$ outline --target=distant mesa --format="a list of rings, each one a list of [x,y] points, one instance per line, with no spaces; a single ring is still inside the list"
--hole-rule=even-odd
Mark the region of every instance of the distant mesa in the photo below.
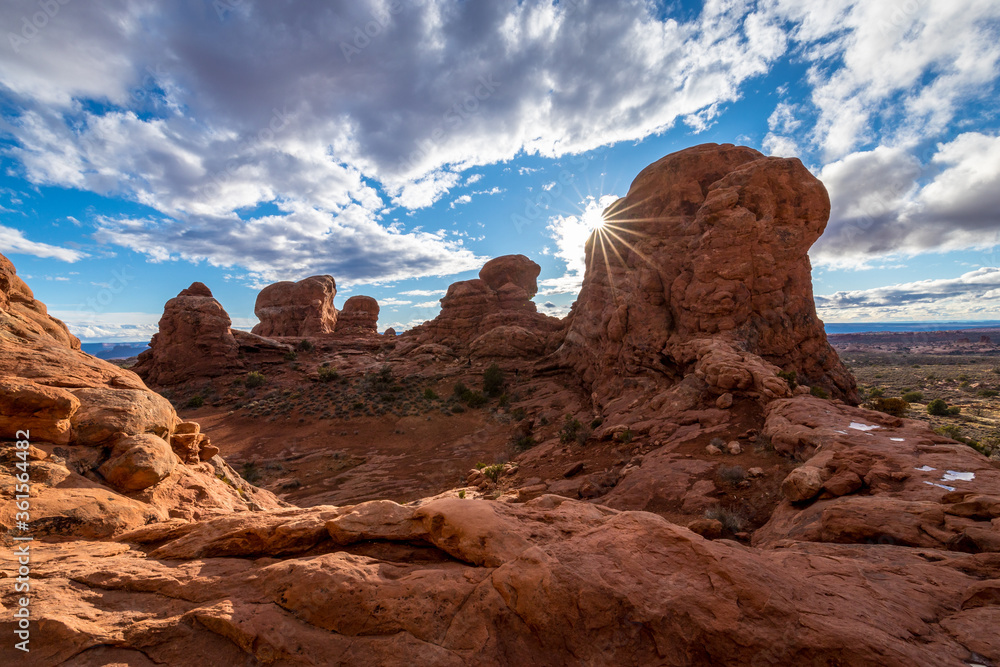
[[[308,277],[298,282],[282,281],[265,287],[258,295],[255,306],[255,313],[261,322],[251,329],[254,334],[270,338],[279,337],[306,337],[334,333],[337,321],[337,311],[333,303],[337,292],[334,277],[326,275]]]

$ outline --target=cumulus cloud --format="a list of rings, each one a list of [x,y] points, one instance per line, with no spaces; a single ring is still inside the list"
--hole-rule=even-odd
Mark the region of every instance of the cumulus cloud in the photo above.
[[[63,3],[45,28],[15,49],[0,49],[5,132],[14,140],[10,152],[29,181],[127,198],[152,208],[170,221],[151,216],[102,223],[101,239],[161,258],[181,257],[242,266],[257,274],[292,274],[292,269],[328,265],[350,272],[354,265],[339,248],[364,249],[387,257],[406,239],[404,258],[428,274],[465,269],[468,252],[429,236],[395,234],[379,221],[386,202],[412,210],[432,206],[453,188],[478,182],[479,174],[461,175],[469,169],[526,154],[554,157],[662,132],[681,118],[709,122],[727,102],[739,99],[741,83],[764,72],[786,47],[778,20],[739,4],[710,1],[698,15],[684,22],[663,17],[655,3],[641,0],[617,3],[540,0],[473,3],[450,0],[432,3],[330,2],[151,3],[113,0],[105,3]],[[277,221],[253,212],[261,203],[316,212],[307,234],[298,219],[289,219],[288,262],[261,243],[256,228],[276,230]],[[31,0],[16,0],[0,5],[0,21],[13,27],[38,8]],[[344,280],[369,280],[371,263],[360,262],[361,271],[337,275]],[[221,247],[251,232],[238,254]],[[358,35],[375,17],[380,30],[360,40]]]
[[[971,132],[959,135],[952,141],[937,145],[927,165],[908,150],[881,146],[871,151],[858,152],[825,166],[819,173],[831,196],[831,219],[826,232],[810,254],[818,264],[839,267],[866,267],[877,258],[893,255],[913,256],[921,253],[992,247],[1000,243],[1000,231],[997,227],[996,212],[1000,207],[1000,137]]]
[[[24,254],[44,258],[52,258],[68,262],[75,262],[85,257],[85,253],[75,250],[29,240],[20,230],[0,225],[0,252],[7,254]]]
[[[85,342],[92,341],[148,341],[158,330],[159,314],[135,312],[118,312],[98,313],[76,310],[51,310],[49,314],[65,322],[69,331]]]
[[[401,291],[399,294],[403,295],[424,297],[435,296],[444,296],[446,292],[445,290],[434,290],[414,289],[416,290]]]
[[[994,319],[1000,303],[1000,267],[985,267],[954,278],[917,281],[864,290],[844,291],[815,297],[818,313],[825,319],[832,321],[856,320],[861,321],[902,319],[911,320],[929,320],[952,319],[977,320]]]
[[[811,139],[822,147],[827,159],[840,159],[876,139],[874,127],[881,127],[881,142],[886,145],[909,145],[921,139],[938,135],[951,123],[964,101],[971,99],[990,100],[1000,56],[1000,46],[995,35],[995,21],[1000,18],[1000,4],[989,0],[955,0],[948,2],[869,2],[849,0],[802,2],[798,0],[770,0],[765,14],[792,22],[791,42],[811,65],[807,76],[812,87],[811,100],[818,115]]]

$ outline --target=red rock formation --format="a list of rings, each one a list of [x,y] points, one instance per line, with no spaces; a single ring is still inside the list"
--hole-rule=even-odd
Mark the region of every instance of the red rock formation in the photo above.
[[[561,321],[538,312],[531,298],[537,290],[536,281],[541,267],[523,255],[510,255],[496,258],[487,263],[480,272],[480,278],[452,283],[441,303],[441,311],[435,319],[403,333],[396,355],[420,354],[421,347],[431,345],[437,350],[444,346],[457,356],[468,354],[475,358],[506,358],[524,360],[537,358],[554,349],[562,328]]]
[[[339,334],[356,335],[373,335],[378,333],[377,325],[380,308],[376,299],[367,296],[357,295],[351,297],[346,301],[342,310],[337,315],[335,332]]]
[[[828,343],[812,299],[808,249],[825,228],[830,204],[824,186],[795,159],[769,158],[749,148],[708,144],[673,153],[646,168],[635,178],[627,196],[611,205],[604,213],[606,223],[587,242],[587,269],[582,289],[569,317],[569,328],[559,357],[582,376],[600,406],[616,398],[627,404],[638,396],[624,390],[626,378],[640,378],[641,392],[648,393],[694,371],[716,395],[734,391],[767,400],[787,394],[787,385],[775,375],[778,370],[796,371],[801,383],[821,386],[839,397],[856,401],[855,382]]]
[[[269,338],[291,336],[313,336],[334,332],[337,320],[337,312],[333,303],[336,292],[336,281],[329,275],[309,277],[298,282],[282,281],[265,287],[258,295],[255,306],[255,314],[261,321],[252,329],[252,333]]]
[[[32,299],[30,290],[15,275],[11,263],[0,254],[0,461],[19,461],[12,442],[26,429],[35,454],[30,468],[31,496],[31,534],[37,539],[102,538],[172,516],[194,518],[222,510],[231,511],[282,505],[271,494],[255,489],[239,478],[219,457],[183,466],[168,445],[180,421],[167,400],[149,390],[136,374],[79,351],[79,343],[60,322],[47,316],[44,305]],[[14,500],[16,468],[11,464],[0,467],[0,532],[9,533],[14,529],[17,509]],[[196,286],[182,298],[214,301],[208,296],[193,296],[203,290]]]
[[[159,325],[159,332],[152,337],[149,350],[140,354],[134,370],[154,385],[167,386],[191,379],[216,377],[241,368],[243,364],[238,357],[239,347],[230,329],[231,321],[227,313],[204,284],[196,282],[166,303]]]

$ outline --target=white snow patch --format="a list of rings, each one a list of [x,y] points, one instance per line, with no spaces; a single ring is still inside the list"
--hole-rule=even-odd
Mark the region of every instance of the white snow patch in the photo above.
[[[975,478],[975,474],[972,472],[964,472],[947,470],[941,481],[971,481]]]
[[[849,427],[849,428],[861,431],[870,431],[881,427],[877,425],[867,425],[860,423],[856,422],[852,422]]]
[[[926,465],[923,466],[918,468],[915,468],[915,470],[927,472],[930,471],[934,471],[937,469]]]
[[[847,431],[841,430],[836,430],[835,433],[847,435]]]
[[[955,491],[954,487],[943,485],[928,481],[926,481],[923,483],[933,486],[941,488],[950,492]]]
[[[890,438],[891,441],[898,442],[905,442],[905,439],[903,438]]]

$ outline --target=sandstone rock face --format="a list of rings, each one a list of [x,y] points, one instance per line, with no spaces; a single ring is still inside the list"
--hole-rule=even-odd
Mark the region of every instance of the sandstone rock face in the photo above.
[[[457,282],[451,285],[441,303],[441,311],[435,319],[403,333],[397,355],[404,356],[422,345],[433,344],[450,348],[455,355],[470,355],[474,358],[502,358],[530,361],[554,350],[560,339],[563,325],[561,321],[539,313],[531,298],[537,290],[536,280],[541,268],[522,254],[497,257],[485,264],[478,279]]]
[[[987,661],[998,655],[995,635],[982,631],[996,606],[996,591],[981,577],[991,565],[963,554],[895,549],[891,555],[833,544],[797,544],[770,551],[751,550],[726,541],[712,542],[647,512],[624,512],[546,495],[521,505],[450,496],[402,506],[382,501],[350,507],[319,507],[222,516],[192,523],[169,521],[144,526],[108,542],[33,545],[35,611],[45,632],[32,641],[32,659],[44,664],[200,664],[331,664],[427,665],[626,664],[845,664],[860,665],[961,664],[970,657],[970,644]],[[5,606],[16,604],[9,586],[0,593]],[[6,664],[15,650],[7,643],[0,650]],[[11,631],[12,619],[0,619],[0,630]]]
[[[252,329],[252,333],[269,338],[289,336],[313,336],[335,332],[338,314],[334,306],[334,298],[336,294],[336,284],[334,278],[328,275],[308,277],[298,282],[282,281],[265,287],[258,295],[255,306],[255,314],[261,321]]]
[[[378,333],[377,325],[380,308],[376,299],[367,296],[357,295],[349,298],[345,303],[343,308],[337,315],[335,331],[339,334],[362,335],[373,335]]]
[[[239,347],[230,329],[231,319],[206,286],[196,282],[166,303],[159,325],[159,331],[150,342],[150,349],[140,354],[135,369],[144,379],[156,385],[166,386],[194,378],[216,377],[243,367],[238,357]]]
[[[191,519],[220,511],[243,511],[283,505],[269,493],[250,486],[216,457],[209,464],[198,460],[184,467],[166,443],[180,422],[168,400],[150,391],[135,373],[78,351],[79,346],[58,320],[47,320],[45,306],[30,299],[31,292],[16,277],[8,260],[0,255],[0,272],[3,276],[0,304],[0,461],[8,462],[0,465],[0,532],[11,532],[17,523],[14,497],[17,454],[12,444],[18,430],[29,430],[31,446],[31,532],[36,539],[104,539],[123,531],[174,516]],[[215,302],[205,288],[196,284],[179,298]]]
[[[827,341],[813,304],[808,249],[824,230],[831,207],[824,186],[796,159],[770,158],[743,146],[706,144],[674,153],[645,168],[633,181],[628,195],[605,210],[605,225],[587,240],[587,274],[572,312],[560,359],[579,373],[600,404],[622,394],[624,377],[641,377],[645,390],[695,371],[716,395],[745,394],[768,400],[788,394],[786,382],[775,376],[778,370],[795,371],[803,384],[823,386],[836,397],[856,402],[855,382]]]

